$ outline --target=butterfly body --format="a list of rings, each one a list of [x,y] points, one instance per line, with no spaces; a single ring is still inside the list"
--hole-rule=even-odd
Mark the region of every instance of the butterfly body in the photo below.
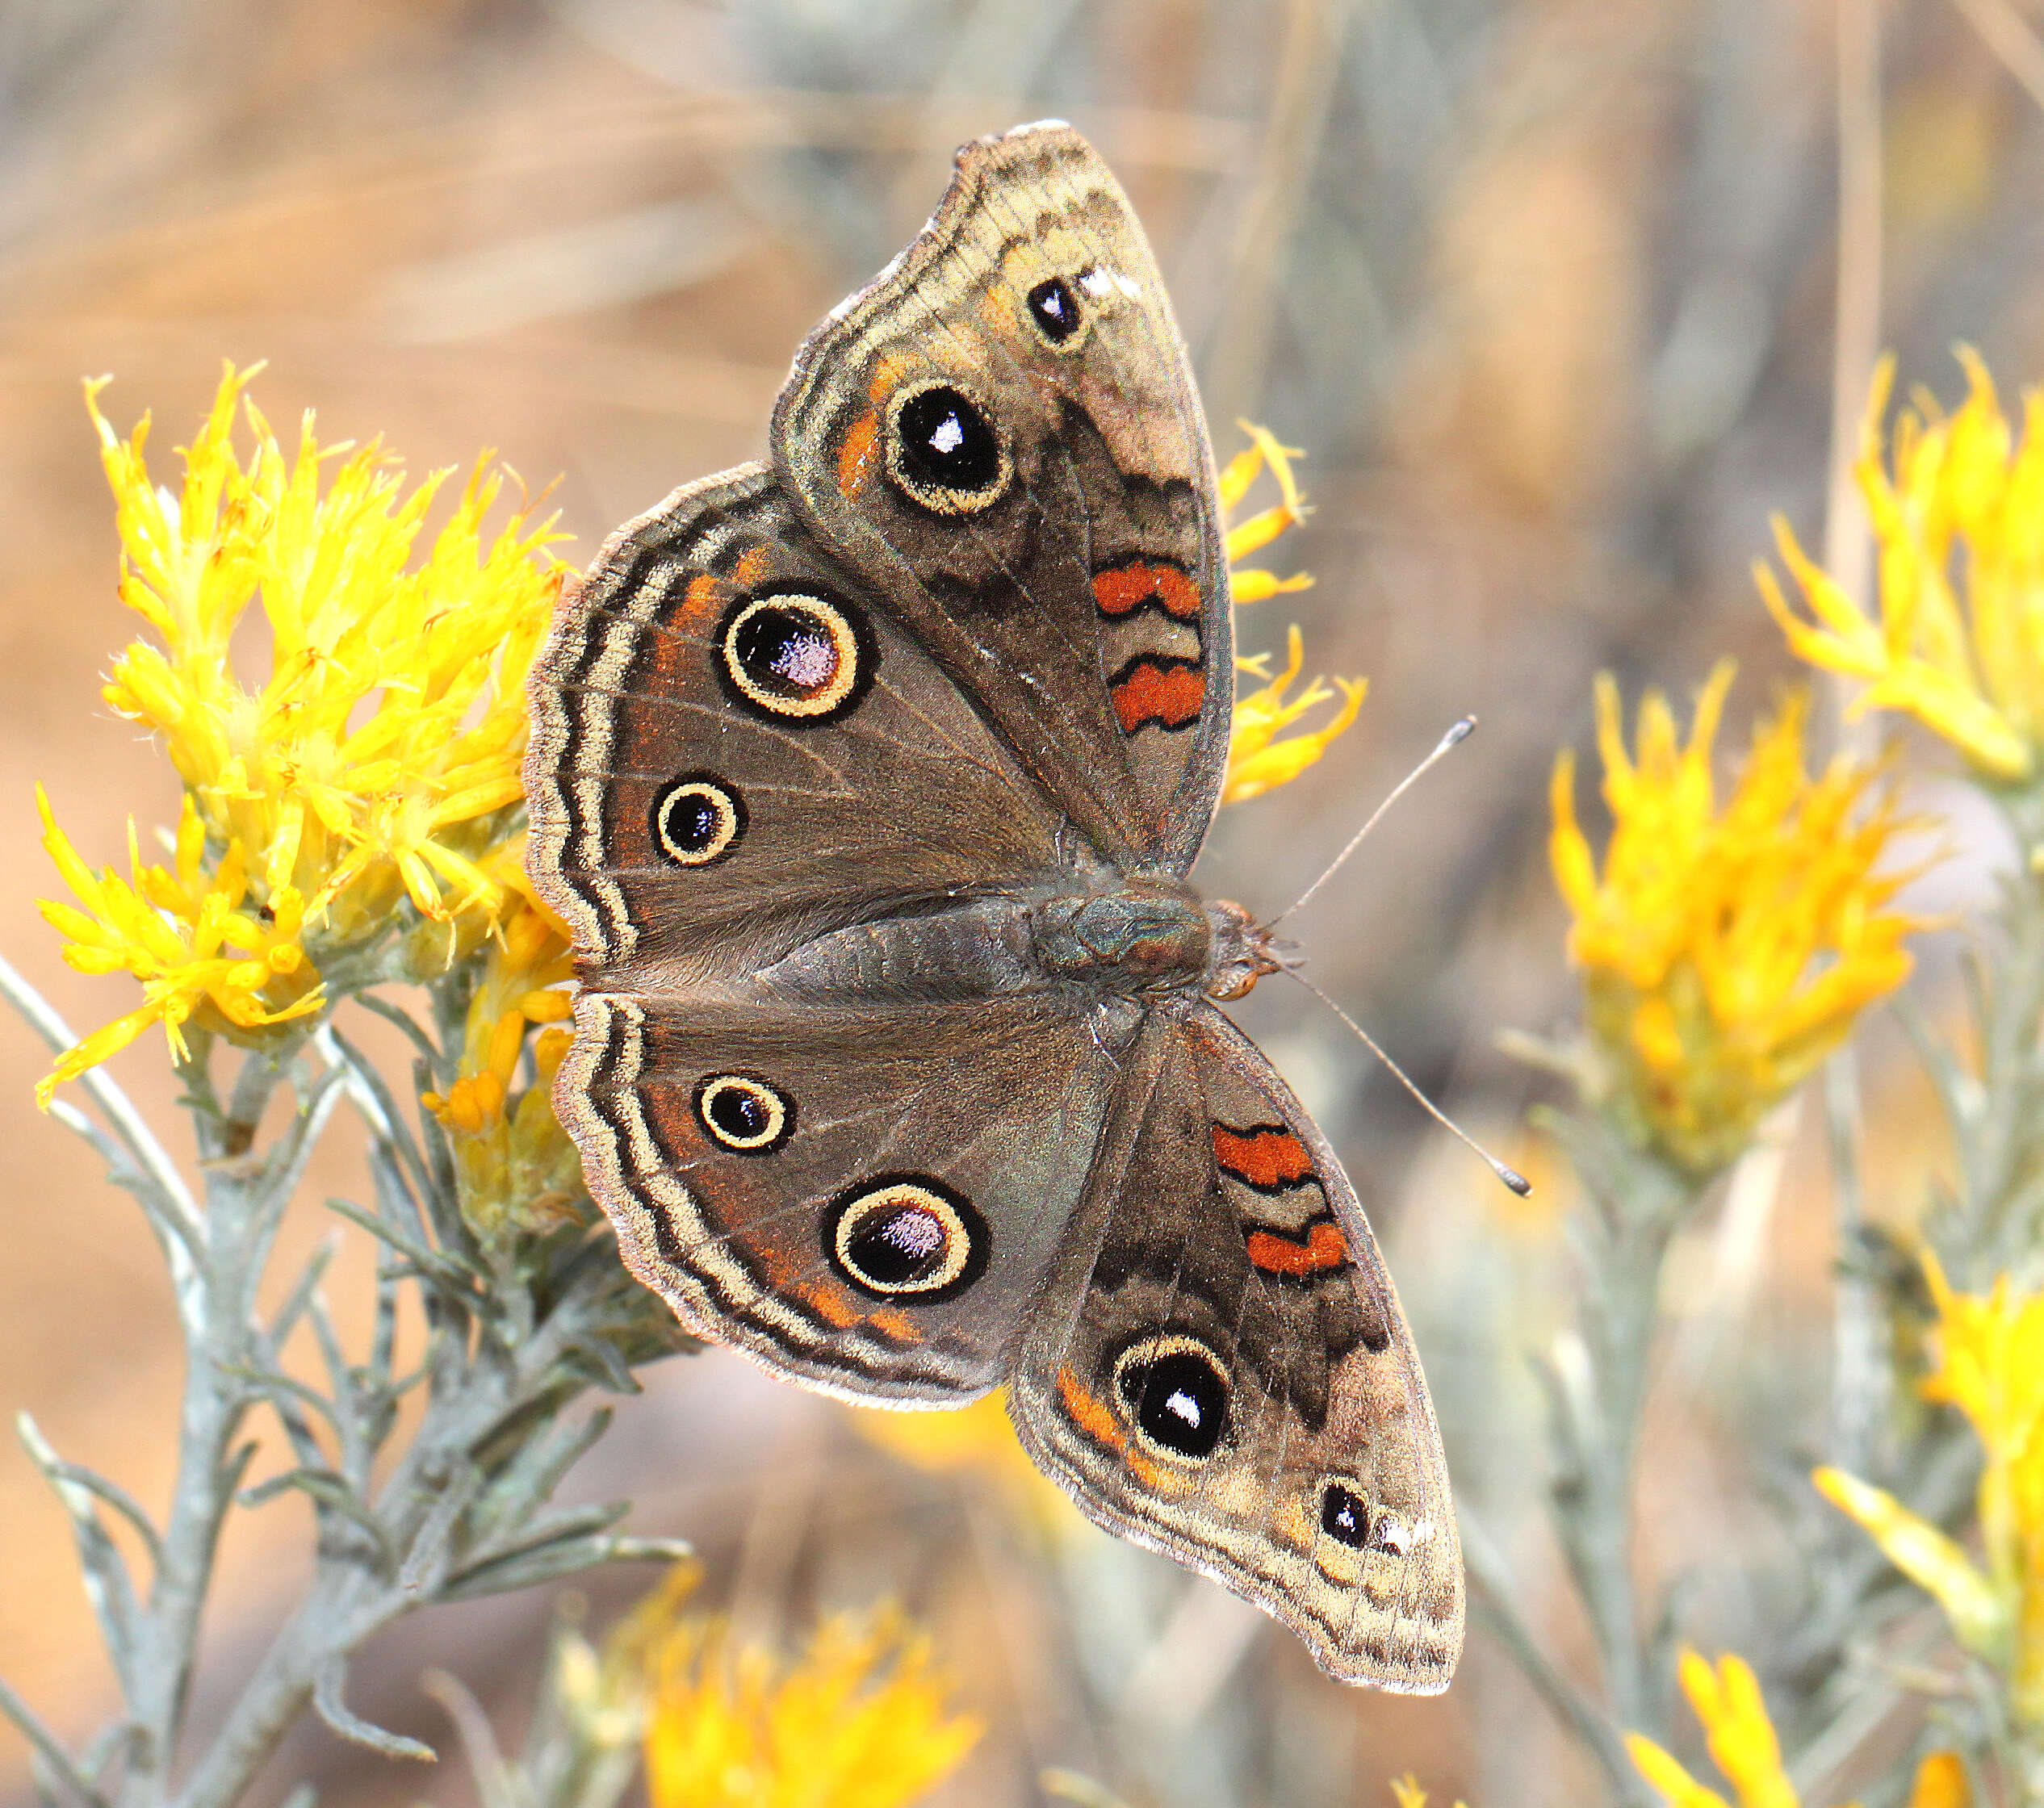
[[[1444,1687],[1462,1638],[1460,1560],[1437,1429],[1410,1340],[1352,1186],[1284,1081],[1218,1008],[1287,959],[1239,906],[1202,899],[1187,878],[1219,797],[1232,700],[1232,625],[1205,426],[1154,262],[1120,189],[1077,133],[1053,124],[966,146],[945,202],[909,250],[813,334],[773,414],[769,461],[692,483],[616,534],[566,596],[535,676],[528,781],[534,880],[574,932],[582,986],[555,1102],[630,1266],[691,1328],[825,1392],[900,1405],[953,1406],[1003,1385],[1024,1446],[1100,1522],[1207,1569],[1296,1628],[1334,1674],[1412,1691]]]

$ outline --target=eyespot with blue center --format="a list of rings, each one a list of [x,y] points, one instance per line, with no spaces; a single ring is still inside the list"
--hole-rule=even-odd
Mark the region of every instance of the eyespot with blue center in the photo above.
[[[716,666],[728,695],[749,712],[803,726],[836,721],[857,705],[871,680],[875,655],[862,618],[849,605],[817,592],[777,589],[743,597],[727,612],[716,636]]]
[[[894,1174],[876,1177],[840,1193],[825,1212],[822,1228],[824,1253],[840,1277],[873,1298],[928,1304],[954,1296],[970,1286],[985,1270],[991,1248],[985,1221],[965,1195],[931,1174]]]
[[[691,772],[676,777],[659,790],[651,811],[651,828],[656,846],[668,861],[686,867],[707,866],[731,854],[743,833],[748,818],[743,795],[714,773]]]

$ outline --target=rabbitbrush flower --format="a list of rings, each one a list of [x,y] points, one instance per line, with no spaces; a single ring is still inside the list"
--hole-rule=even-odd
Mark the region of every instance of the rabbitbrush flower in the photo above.
[[[1841,759],[1813,781],[1803,768],[1804,698],[1793,696],[1756,734],[1749,760],[1723,810],[1718,808],[1711,755],[1732,668],[1722,665],[1703,688],[1686,747],[1664,697],[1650,692],[1640,708],[1636,760],[1626,748],[1616,684],[1602,677],[1597,688],[1598,734],[1613,827],[1601,873],[1575,815],[1573,757],[1564,751],[1552,774],[1551,861],[1573,918],[1569,952],[1585,973],[1590,1033],[1604,1071],[1606,1099],[1628,1136],[1694,1176],[1714,1173],[1741,1152],[1761,1119],[1846,1038],[1860,1011],[1903,982],[1912,965],[1903,939],[1920,923],[1887,907],[1908,876],[1882,873],[1899,823],[1887,797],[1870,795],[1874,774]]]
[[[254,373],[228,366],[175,492],[153,483],[145,462],[148,417],[124,441],[98,409],[104,379],[86,386],[124,546],[119,595],[152,630],[118,655],[103,694],[115,709],[158,734],[186,791],[172,869],[132,864],[132,878],[91,873],[44,806],[45,842],[77,902],[44,904],[72,964],[92,972],[129,971],[144,983],[144,1003],[65,1053],[40,1096],[160,1021],[182,1060],[186,1022],[245,1040],[323,1006],[322,973],[336,954],[375,944],[416,912],[457,932],[487,931],[513,893],[489,868],[517,827],[526,730],[523,680],[548,624],[562,570],[545,550],[555,535],[522,502],[494,534],[484,525],[505,485],[480,460],[443,524],[415,559],[427,515],[449,474],[436,472],[406,493],[401,470],[378,444],[321,449],[308,417],[291,457],[244,391]],[[267,672],[245,679],[232,642],[251,605],[258,603],[270,644]],[[238,410],[254,443],[245,461],[232,442]]]
[[[2001,411],[1991,377],[1976,354],[1961,349],[1971,392],[1956,414],[1945,419],[1927,402],[1899,412],[1885,467],[1879,430],[1894,374],[1891,359],[1881,364],[1871,394],[1856,471],[1879,549],[1879,620],[1871,617],[1803,551],[1784,521],[1775,522],[1779,553],[1799,584],[1809,616],[1793,609],[1767,566],[1756,567],[1762,595],[1797,655],[1810,663],[1866,682],[1852,708],[1905,710],[1957,747],[1979,774],[1993,781],[2020,785],[2035,779],[2044,747],[2044,393],[2026,396],[2021,442]]]
[[[1296,698],[1285,696],[1304,668],[1303,642],[1296,626],[1288,630],[1288,664],[1283,672],[1272,679],[1267,653],[1237,659],[1237,669],[1265,682],[1235,703],[1228,766],[1221,795],[1224,804],[1246,801],[1288,782],[1319,760],[1333,741],[1355,722],[1368,688],[1365,681],[1337,678],[1342,702],[1318,727],[1285,736],[1284,731],[1337,695],[1317,676]],[[1225,542],[1234,601],[1239,605],[1309,588],[1314,580],[1303,572],[1280,580],[1266,570],[1239,568],[1238,562],[1259,551],[1304,519],[1309,509],[1290,463],[1301,452],[1283,446],[1267,430],[1243,421],[1252,444],[1232,458],[1220,474],[1219,494],[1225,511],[1236,510],[1267,467],[1279,485],[1280,500],[1229,529]]]
[[[1799,1798],[1784,1767],[1779,1743],[1752,1668],[1736,1655],[1724,1655],[1715,1668],[1697,1651],[1684,1648],[1678,1668],[1683,1691],[1703,1727],[1710,1754],[1733,1789],[1738,1808],[1799,1808]],[[1639,1772],[1672,1808],[1731,1808],[1722,1795],[1698,1781],[1665,1748],[1639,1733],[1627,1734],[1626,1746]],[[1966,1808],[1971,1798],[1963,1768],[1955,1753],[1938,1750],[1925,1756],[1915,1773],[1908,1808]]]
[[[728,1626],[715,1618],[684,1618],[651,1651],[653,1685],[644,1743],[651,1808],[908,1808],[954,1770],[980,1736],[979,1722],[949,1709],[927,1643],[896,1613],[884,1611],[863,1619],[844,1615],[824,1622],[801,1655],[785,1664],[757,1645],[733,1651]]]
[[[2031,1744],[2044,1742],[2044,1292],[2018,1292],[2004,1274],[1985,1296],[1954,1291],[1934,1254],[1926,1252],[1924,1266],[1938,1316],[1932,1346],[1933,1364],[1921,1386],[1925,1398],[1956,1406],[1972,1425],[1985,1455],[1975,1502],[1984,1565],[1950,1536],[1885,1492],[1832,1467],[1819,1468],[1812,1477],[1820,1491],[1867,1530],[1896,1567],[1938,1601],[1958,1643],[2004,1680],[2009,1719]]]

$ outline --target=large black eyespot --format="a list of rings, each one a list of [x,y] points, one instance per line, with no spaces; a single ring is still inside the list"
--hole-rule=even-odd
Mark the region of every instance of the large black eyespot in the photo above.
[[[1032,318],[1046,339],[1054,345],[1062,345],[1077,333],[1085,321],[1077,299],[1062,278],[1053,277],[1037,285],[1028,291],[1027,299]]]
[[[1339,1542],[1354,1548],[1363,1548],[1369,1542],[1371,1520],[1367,1504],[1357,1492],[1342,1482],[1330,1480],[1325,1484],[1321,1496],[1320,1516],[1322,1531]]]
[[[744,831],[747,818],[743,797],[713,774],[693,772],[677,777],[657,793],[651,813],[651,829],[656,845],[667,859],[684,866],[704,866],[719,860],[732,850]]]
[[[977,512],[991,505],[1007,489],[1012,468],[1002,438],[982,406],[957,387],[936,382],[903,389],[893,401],[886,447],[886,468],[896,484],[915,504],[934,513],[953,515]]]
[[[1115,1383],[1137,1432],[1146,1442],[1175,1456],[1196,1462],[1211,1455],[1226,1431],[1229,1385],[1218,1361],[1205,1346],[1190,1337],[1178,1335],[1148,1338],[1125,1352],[1116,1366]]]
[[[756,1074],[733,1073],[706,1076],[695,1088],[694,1102],[698,1120],[712,1138],[726,1149],[743,1155],[762,1155],[781,1148],[793,1133],[795,1124],[794,1100]]]
[[[798,726],[837,720],[857,705],[870,682],[876,658],[863,621],[850,606],[818,594],[802,592],[772,592],[741,600],[727,614],[718,634],[718,667],[729,691],[743,706]]]
[[[985,1222],[965,1196],[928,1174],[881,1176],[841,1193],[826,1212],[822,1227],[824,1250],[839,1274],[868,1295],[885,1298],[910,1297],[922,1304],[940,1300],[962,1292],[983,1273],[991,1249]]]

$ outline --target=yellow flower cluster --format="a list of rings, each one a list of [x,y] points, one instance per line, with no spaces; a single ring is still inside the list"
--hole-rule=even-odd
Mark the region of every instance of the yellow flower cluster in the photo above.
[[[913,1634],[898,1613],[885,1610],[863,1620],[844,1616],[824,1622],[800,1656],[785,1664],[758,1646],[731,1651],[727,1626],[711,1618],[679,1621],[651,1652],[652,1690],[644,1742],[650,1808],[908,1808],[954,1770],[980,1736],[977,1720],[950,1711],[926,1640]]]
[[[244,392],[253,373],[228,366],[174,493],[153,483],[145,462],[148,418],[123,441],[98,408],[101,383],[86,387],[124,546],[120,597],[153,631],[117,656],[104,695],[117,710],[159,734],[186,790],[174,873],[135,864],[132,880],[92,877],[45,810],[46,840],[78,903],[45,905],[73,965],[102,973],[125,968],[145,983],[145,1005],[64,1056],[51,1082],[76,1074],[160,1020],[180,1056],[184,1022],[249,1034],[319,1007],[320,965],[340,949],[374,940],[393,924],[405,899],[431,919],[493,919],[508,894],[486,868],[515,824],[526,728],[523,684],[561,582],[549,528],[521,504],[493,536],[484,526],[504,484],[481,461],[415,567],[412,556],[446,472],[404,492],[402,472],[379,446],[320,448],[308,418],[292,458]],[[268,675],[251,684],[237,673],[232,642],[258,598],[270,647]],[[254,442],[245,463],[232,443],[238,411]]]
[[[1604,1064],[1608,1100],[1628,1134],[1694,1175],[1714,1173],[1742,1151],[1761,1118],[1845,1038],[1860,1011],[1903,981],[1912,965],[1903,938],[1920,924],[1886,908],[1904,878],[1878,873],[1899,824],[1886,798],[1864,809],[1873,775],[1840,760],[1813,781],[1803,766],[1804,698],[1793,697],[1756,734],[1749,760],[1722,812],[1716,806],[1711,754],[1732,669],[1721,666],[1703,689],[1686,747],[1664,697],[1650,693],[1640,709],[1636,760],[1626,749],[1617,687],[1606,676],[1597,686],[1598,734],[1613,827],[1601,875],[1575,814],[1573,758],[1564,751],[1552,774],[1551,861],[1573,919],[1569,951],[1585,971],[1590,1031]]]
[[[2007,1679],[2011,1720],[2032,1739],[2044,1732],[2044,1292],[2017,1295],[2004,1274],[1986,1296],[1955,1292],[1933,1255],[1925,1253],[1925,1268],[1938,1314],[1932,1368],[1921,1388],[1926,1398],[1957,1406],[1971,1421],[1986,1454],[1976,1501],[1985,1567],[1946,1534],[1885,1492],[1834,1468],[1820,1468],[1812,1477],[1820,1491],[1870,1534],[1894,1563],[1939,1603],[1960,1646]]]
[[[1736,1655],[1725,1655],[1715,1668],[1694,1650],[1683,1650],[1678,1671],[1683,1690],[1705,1731],[1710,1754],[1733,1789],[1738,1808],[1799,1808],[1799,1798],[1783,1766],[1779,1743],[1753,1669]],[[1665,1748],[1637,1732],[1626,1735],[1626,1745],[1639,1772],[1672,1808],[1731,1808],[1722,1795],[1698,1781]],[[1966,1808],[1971,1798],[1965,1772],[1956,1754],[1936,1751],[1921,1760],[1915,1775],[1908,1808]]]
[[[1269,653],[1237,659],[1238,670],[1265,681],[1262,688],[1236,700],[1222,803],[1245,801],[1288,782],[1319,760],[1329,745],[1355,721],[1367,690],[1367,681],[1335,679],[1342,701],[1320,726],[1280,739],[1294,723],[1337,695],[1317,676],[1296,698],[1285,695],[1303,671],[1303,643],[1296,626],[1288,631],[1288,665],[1275,679],[1269,672]],[[1252,444],[1232,458],[1220,474],[1219,492],[1224,510],[1234,512],[1267,468],[1279,485],[1280,500],[1229,529],[1225,543],[1234,602],[1241,605],[1308,588],[1315,580],[1303,572],[1281,580],[1266,570],[1237,568],[1237,562],[1262,550],[1310,512],[1290,464],[1301,452],[1283,446],[1266,429],[1242,421]]]
[[[445,1128],[454,1149],[459,1201],[465,1221],[488,1240],[513,1232],[543,1233],[573,1220],[584,1194],[580,1157],[554,1114],[550,1096],[555,1076],[572,1041],[572,1032],[559,1026],[572,1011],[571,995],[558,987],[572,976],[572,956],[566,931],[535,899],[519,893],[503,911],[468,1009],[459,1074],[445,1095],[427,1092],[422,1101]],[[540,1029],[531,1042],[532,1083],[513,1099],[530,1029]]]
[[[1853,707],[1908,711],[1958,748],[1979,773],[1995,781],[2021,785],[2035,778],[2044,750],[2044,394],[2027,396],[2020,446],[2000,409],[1991,378],[1976,354],[1962,350],[1971,393],[1955,416],[1941,419],[1928,404],[1900,411],[1885,468],[1879,430],[1894,374],[1891,360],[1883,362],[1873,391],[1856,470],[1879,548],[1879,621],[1870,617],[1803,552],[1784,523],[1775,523],[1780,553],[1800,586],[1811,616],[1793,610],[1769,567],[1757,568],[1763,596],[1797,654],[1807,662],[1867,682]]]

